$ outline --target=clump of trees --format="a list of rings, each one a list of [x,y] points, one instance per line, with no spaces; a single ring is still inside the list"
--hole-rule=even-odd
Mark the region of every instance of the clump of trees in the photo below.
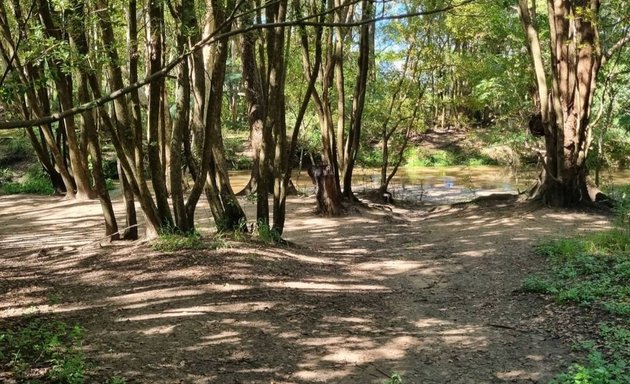
[[[145,218],[147,235],[154,236],[165,229],[188,232],[195,229],[194,215],[199,198],[206,197],[218,230],[244,229],[245,214],[230,185],[224,139],[226,117],[235,121],[240,103],[250,134],[253,165],[247,191],[256,194],[257,222],[281,237],[285,224],[285,209],[295,155],[303,135],[317,136],[319,153],[312,173],[318,186],[318,210],[329,215],[343,213],[343,200],[354,201],[352,178],[360,151],[378,149],[381,162],[380,190],[385,193],[415,135],[427,126],[506,126],[528,115],[522,111],[537,110],[542,125],[544,169],[535,195],[554,206],[573,206],[588,201],[587,160],[594,136],[598,138],[598,160],[604,158],[606,134],[593,135],[592,126],[622,124],[626,120],[610,118],[628,102],[618,82],[627,77],[625,46],[628,40],[626,0],[600,6],[599,1],[549,0],[547,8],[537,7],[535,1],[519,0],[516,12],[510,2],[442,2],[407,0],[395,3],[377,0],[279,0],[270,2],[235,0],[12,0],[0,3],[1,129],[24,128],[55,189],[70,198],[101,200],[107,234],[113,239],[138,237],[136,200]],[[126,210],[125,225],[118,225],[104,179],[103,152],[111,147],[116,154]],[[603,91],[596,85],[605,76]],[[530,56],[521,50],[524,41]],[[595,107],[599,117],[591,121]]]

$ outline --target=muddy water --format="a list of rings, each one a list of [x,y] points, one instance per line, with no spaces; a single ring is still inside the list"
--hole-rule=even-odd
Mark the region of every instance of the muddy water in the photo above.
[[[471,200],[476,197],[499,193],[517,194],[528,189],[535,180],[536,171],[532,169],[514,171],[504,167],[494,166],[457,166],[454,167],[401,168],[395,178],[391,181],[389,190],[393,195],[394,199],[402,199],[435,203],[451,203]],[[359,192],[377,189],[380,183],[380,169],[360,168],[355,170],[354,181],[354,191]],[[630,170],[618,171],[608,171],[602,175],[602,180],[607,184],[621,185],[630,184]],[[304,172],[294,172],[293,181],[299,190],[308,194],[312,193],[314,188],[308,175]],[[231,173],[231,182],[235,191],[240,191],[247,183],[249,179],[249,171],[236,171]]]

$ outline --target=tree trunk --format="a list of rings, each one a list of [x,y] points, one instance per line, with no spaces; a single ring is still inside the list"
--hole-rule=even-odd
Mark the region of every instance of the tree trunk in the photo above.
[[[345,209],[341,203],[341,199],[340,192],[337,188],[335,178],[335,174],[329,166],[314,166],[308,171],[316,187],[317,212],[325,216],[338,216],[345,212]]]
[[[257,211],[257,222],[269,225],[269,213],[268,194],[270,189],[269,154],[270,144],[269,140],[271,136],[268,126],[265,126],[264,122],[267,112],[262,84],[258,71],[258,66],[256,60],[256,43],[257,33],[253,31],[242,35],[241,56],[243,79],[245,90],[245,95],[248,105],[248,120],[250,127],[250,139],[252,147],[253,157],[252,173],[248,185],[251,191],[256,191]],[[252,23],[252,19],[246,19],[244,27]]]
[[[166,186],[161,150],[164,142],[160,142],[160,137],[164,138],[164,134],[160,134],[160,123],[161,97],[164,84],[163,78],[149,83],[149,104],[147,121],[148,155],[150,172],[161,226],[172,227],[173,221],[168,201],[168,192]],[[150,75],[162,69],[163,21],[163,7],[160,0],[149,0],[148,14],[149,22],[147,33],[147,49],[149,57],[148,74]]]
[[[119,162],[118,163],[118,170],[121,187],[123,195],[123,200],[125,207],[126,226],[122,233],[123,240],[134,240],[138,239],[138,226],[134,198],[134,193],[126,175]]]
[[[519,0],[518,12],[527,38],[527,45],[534,70],[540,101],[542,123],[544,128],[546,154],[539,185],[533,191],[533,197],[553,207],[573,207],[593,201],[588,192],[586,159],[591,142],[590,108],[602,56],[597,29],[597,16],[599,12],[599,0],[580,2],[569,0],[555,0],[547,2],[550,28],[551,71],[546,72],[539,41],[539,36],[532,13],[536,11],[534,7],[530,10],[528,0]],[[551,92],[546,88],[551,78]]]
[[[367,90],[367,81],[369,76],[370,60],[370,24],[365,24],[361,26],[359,48],[358,71],[354,95],[350,129],[346,142],[345,149],[345,165],[343,173],[344,179],[343,195],[346,199],[353,200],[355,199],[352,189],[352,179],[355,161],[359,148],[363,114]],[[373,8],[372,0],[362,0],[362,20],[366,21],[372,18]]]

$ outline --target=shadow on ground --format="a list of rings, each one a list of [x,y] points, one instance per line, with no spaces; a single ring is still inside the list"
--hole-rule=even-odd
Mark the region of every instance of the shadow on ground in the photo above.
[[[569,363],[572,355],[546,328],[548,310],[545,301],[518,292],[522,277],[540,268],[541,259],[531,253],[531,247],[538,239],[607,227],[607,218],[583,213],[558,212],[516,203],[490,207],[468,206],[386,211],[358,209],[346,218],[330,219],[313,216],[311,199],[292,198],[286,237],[298,246],[274,249],[254,243],[230,243],[226,249],[186,251],[174,254],[159,254],[142,244],[100,246],[98,202],[78,203],[34,197],[25,207],[25,200],[0,197],[0,294],[0,324],[8,326],[31,312],[80,324],[86,329],[85,350],[94,367],[93,381],[102,381],[102,377],[123,376],[128,383],[382,383],[394,372],[399,372],[407,383],[447,383],[544,382]]]

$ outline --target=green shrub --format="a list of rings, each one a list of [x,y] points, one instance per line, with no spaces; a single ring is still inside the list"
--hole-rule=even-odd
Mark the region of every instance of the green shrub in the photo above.
[[[9,165],[24,161],[34,161],[36,157],[35,153],[29,141],[26,137],[21,137],[19,138],[5,138],[0,146],[0,167]]]
[[[0,185],[5,194],[30,194],[51,195],[55,192],[48,175],[38,166],[34,166],[29,169],[21,182],[10,181]]]
[[[274,244],[280,242],[281,238],[280,234],[274,229],[269,226],[269,224],[259,221],[256,226],[258,236],[260,240],[267,244]]]
[[[247,142],[247,138],[240,136],[234,136],[230,137],[224,137],[224,145],[226,158],[229,164],[231,169],[238,170],[250,169],[252,166],[252,160],[250,157],[243,154],[243,148],[246,142]]]
[[[116,159],[104,159],[102,162],[103,173],[105,178],[108,179],[116,180],[119,178]]]
[[[386,380],[384,384],[403,384],[403,380],[401,375],[397,373],[393,373],[390,377],[390,378]]]
[[[111,191],[115,189],[116,187],[115,181],[110,178],[107,178],[105,181],[106,189],[109,191]]]
[[[361,166],[370,168],[381,167],[383,163],[383,155],[381,150],[377,148],[367,148],[359,151],[357,155],[357,164]]]
[[[453,154],[444,150],[428,151],[421,148],[413,148],[405,151],[405,163],[407,167],[442,167],[451,166],[457,164],[457,157]]]
[[[455,154],[455,153],[443,150],[437,150],[431,151],[420,148],[412,148],[405,151],[405,163],[407,167],[444,167],[460,165],[470,166],[493,165],[497,165],[496,161],[487,156],[472,153],[468,154]]]

